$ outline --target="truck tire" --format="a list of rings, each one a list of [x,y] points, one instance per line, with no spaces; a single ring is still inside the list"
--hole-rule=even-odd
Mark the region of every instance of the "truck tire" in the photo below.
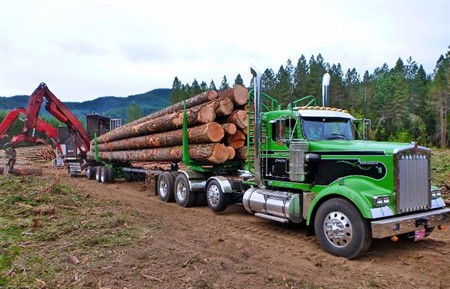
[[[105,167],[103,167],[100,174],[100,182],[103,183],[108,183],[109,181],[109,169]]]
[[[95,179],[99,182],[101,182],[101,176],[103,169],[103,167],[101,166],[97,166],[96,168]]]
[[[104,183],[110,183],[114,182],[114,169],[112,168],[103,167],[101,174],[101,182]]]
[[[86,177],[90,180],[94,179],[95,177],[95,170],[93,166],[88,166],[86,169]]]
[[[348,201],[343,199],[335,198],[326,201],[320,206],[316,214],[314,222],[314,226],[317,239],[322,248],[333,255],[345,257],[349,259],[356,258],[367,250],[370,246],[372,239],[368,223],[361,215],[357,209]]]
[[[177,204],[183,207],[193,207],[196,202],[196,193],[193,193],[190,189],[189,183],[187,178],[185,174],[181,173],[179,173],[175,180],[175,200]]]
[[[157,181],[157,192],[161,200],[165,202],[172,202],[175,200],[174,195],[174,183],[175,179],[174,175],[169,172],[162,172],[164,173],[159,174]]]
[[[227,207],[230,201],[230,194],[224,194],[222,188],[217,180],[212,180],[208,183],[207,187],[206,196],[207,203],[211,210],[215,212],[219,212],[224,211]]]

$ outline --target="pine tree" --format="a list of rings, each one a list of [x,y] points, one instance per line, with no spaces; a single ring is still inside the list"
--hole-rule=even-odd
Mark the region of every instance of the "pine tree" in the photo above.
[[[329,96],[329,102],[330,106],[334,107],[338,107],[345,108],[344,103],[345,105],[345,91],[343,83],[343,74],[342,69],[340,63],[336,64],[338,65],[332,65],[329,71],[330,77],[331,77],[330,81]]]
[[[132,102],[128,107],[127,110],[127,114],[126,123],[129,123],[142,117],[143,117],[143,112],[142,110],[136,102]]]
[[[195,78],[190,88],[188,97],[191,97],[199,94],[203,91],[202,90],[197,80]]]
[[[220,91],[230,88],[229,84],[228,83],[227,78],[224,74],[224,76],[222,80],[221,84],[219,88],[219,92]]]
[[[210,90],[217,90],[214,80],[211,80],[209,87]]]
[[[308,81],[308,65],[306,59],[304,55],[300,55],[302,56],[298,59],[297,65],[294,70],[293,77],[294,90],[294,94],[297,98],[301,98],[305,96],[307,96],[306,89]]]
[[[206,82],[204,81],[202,81],[200,85],[201,92],[202,91],[206,91],[208,90],[208,86]]]
[[[292,86],[290,80],[290,76],[288,71],[281,65],[276,76],[276,80],[274,97],[278,100],[282,107],[286,107],[286,105],[290,103],[291,96],[293,92],[292,90]]]
[[[243,81],[243,80],[240,74],[238,74],[235,79],[234,84],[233,86],[240,85],[244,86]]]
[[[184,93],[183,88],[183,84],[179,80],[176,76],[173,82],[172,89],[169,98],[171,104],[174,104],[179,102],[182,100],[183,100]]]
[[[390,105],[392,118],[391,120],[393,129],[392,134],[395,134],[403,130],[407,130],[410,125],[409,110],[409,87],[406,78],[405,65],[400,57],[397,61],[393,71],[394,75],[394,84],[393,89],[391,107]]]
[[[447,57],[441,55],[436,65],[435,72],[435,76],[431,86],[431,90],[430,92],[434,102],[438,108],[439,116],[438,114],[439,124],[439,134],[438,139],[439,145],[442,149],[447,146],[447,141],[448,137],[447,126],[448,119],[447,118],[449,102],[450,90],[450,75],[449,52],[447,53]]]

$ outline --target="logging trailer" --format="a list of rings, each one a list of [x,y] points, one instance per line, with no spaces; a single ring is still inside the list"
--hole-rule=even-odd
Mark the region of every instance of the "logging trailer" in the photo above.
[[[95,138],[91,156],[92,162],[85,172],[89,178],[104,182],[114,182],[114,176],[121,173],[136,174],[157,173],[156,192],[163,202],[174,201],[182,207],[194,206],[199,199],[205,198],[208,205],[215,213],[225,210],[230,203],[242,204],[246,211],[255,216],[283,223],[305,223],[316,236],[323,249],[329,253],[351,259],[361,255],[369,248],[373,239],[407,237],[416,240],[422,240],[436,228],[441,229],[448,220],[450,209],[445,206],[440,189],[431,185],[430,166],[431,151],[414,143],[395,143],[366,141],[360,132],[367,122],[356,119],[346,111],[326,106],[328,95],[324,93],[321,107],[316,105],[315,99],[308,97],[293,101],[286,109],[282,109],[276,100],[261,92],[261,74],[253,67],[254,89],[248,95],[248,116],[246,146],[246,160],[236,159],[217,164],[192,159],[190,150],[194,145],[189,143],[186,108],[183,113],[182,154],[181,164],[173,163],[168,171],[148,170],[130,167],[127,158],[138,151],[129,151],[118,161],[97,150],[99,145]],[[165,150],[169,160],[171,151]]]

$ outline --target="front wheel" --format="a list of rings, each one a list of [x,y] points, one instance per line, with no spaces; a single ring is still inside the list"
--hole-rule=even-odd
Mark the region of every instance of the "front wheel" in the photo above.
[[[196,201],[196,194],[194,193],[190,190],[190,186],[187,177],[183,173],[179,173],[175,180],[175,199],[177,204],[183,207],[193,207]]]
[[[326,201],[320,206],[315,217],[314,224],[315,231],[318,242],[325,250],[334,255],[352,259],[357,257],[366,251],[370,246],[372,240],[370,230],[367,221],[361,215],[357,209],[347,200],[334,198]]]
[[[224,211],[227,207],[230,201],[230,195],[223,192],[222,188],[217,180],[212,180],[208,183],[207,187],[206,196],[207,203],[211,210],[215,212],[219,212]]]

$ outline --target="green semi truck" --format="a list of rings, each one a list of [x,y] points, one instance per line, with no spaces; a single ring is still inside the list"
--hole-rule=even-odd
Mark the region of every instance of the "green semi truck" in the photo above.
[[[431,151],[414,143],[375,142],[363,140],[365,121],[357,120],[344,110],[315,105],[315,100],[309,97],[294,101],[285,109],[281,109],[277,101],[261,92],[261,74],[253,67],[254,89],[249,94],[249,103],[255,109],[248,109],[247,144],[247,160],[243,162],[231,162],[215,166],[200,164],[189,159],[187,136],[183,140],[183,170],[174,164],[171,171],[159,171],[156,183],[156,192],[163,201],[175,200],[181,207],[193,206],[198,195],[206,196],[207,205],[215,212],[223,211],[232,203],[242,204],[246,211],[255,216],[284,223],[305,223],[316,236],[323,249],[332,254],[352,259],[364,253],[370,246],[373,239],[407,237],[417,240],[423,239],[436,228],[442,229],[450,213],[441,196],[441,190],[431,185],[430,163]],[[108,164],[109,169],[99,169],[98,179],[104,178],[105,171],[110,180],[114,164]],[[146,170],[122,167],[122,171],[129,173],[146,173]],[[91,165],[89,175],[93,174]]]

